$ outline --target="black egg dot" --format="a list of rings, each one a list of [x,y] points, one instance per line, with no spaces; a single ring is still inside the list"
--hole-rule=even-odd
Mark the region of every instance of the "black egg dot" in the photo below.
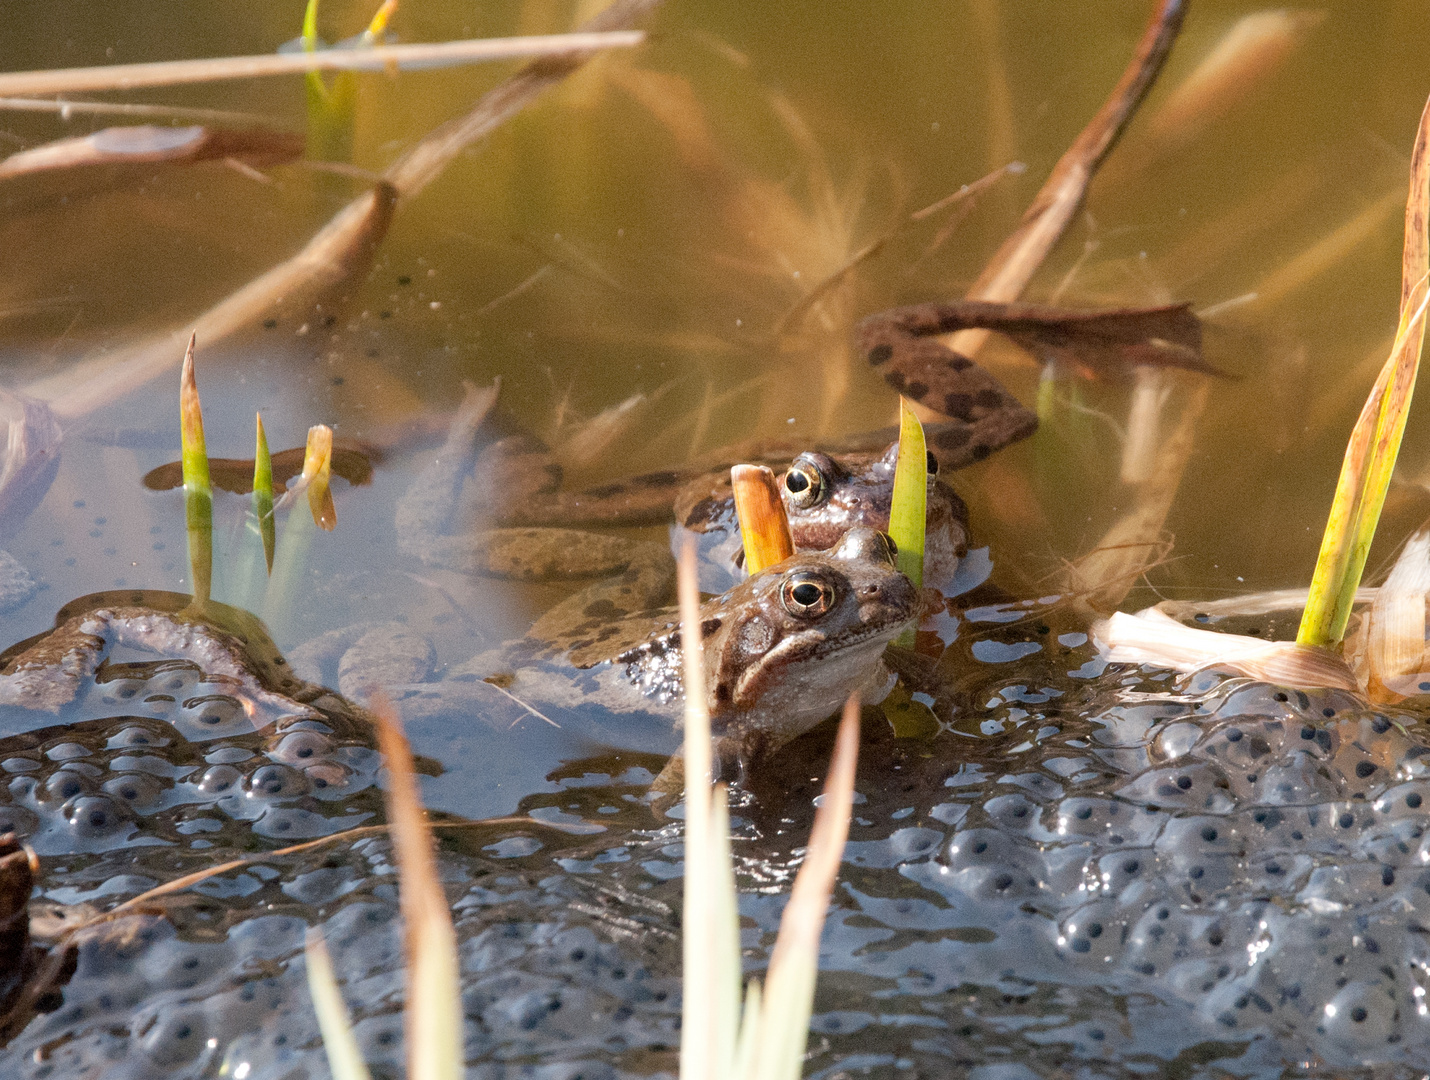
[[[1349,829],[1354,823],[1354,819],[1351,813],[1347,812],[1343,812],[1338,818],[1337,823],[1342,829]]]
[[[1355,770],[1356,776],[1363,779],[1370,776],[1376,771],[1377,767],[1373,762],[1363,760],[1357,763]]]
[[[1372,722],[1372,729],[1377,734],[1383,734],[1389,730],[1391,726],[1390,721],[1386,718],[1382,716],[1376,716]]]
[[[1389,866],[1384,866],[1382,869],[1381,879],[1384,886],[1390,886],[1394,884],[1396,875],[1394,869]]]
[[[1351,1018],[1355,1023],[1360,1023],[1366,1020],[1368,1013],[1364,1007],[1357,1006],[1351,1010]]]
[[[1274,700],[1284,703],[1289,701],[1289,698],[1287,694],[1283,692],[1279,692],[1274,695]]]
[[[1188,790],[1192,787],[1193,783],[1192,779],[1187,776],[1182,776],[1177,778],[1176,782],[1176,786],[1183,791]]]
[[[1218,837],[1218,830],[1210,826],[1205,826],[1201,831],[1202,839],[1208,842],[1214,842]]]
[[[1300,733],[1301,739],[1309,741],[1314,739],[1316,735],[1316,730],[1312,727],[1307,725],[1302,727]]]
[[[1422,804],[1422,796],[1418,793],[1412,792],[1405,796],[1405,802],[1406,806],[1412,809],[1418,809]]]
[[[1227,741],[1234,743],[1240,741],[1243,737],[1243,732],[1238,728],[1233,727],[1227,730],[1226,735]]]

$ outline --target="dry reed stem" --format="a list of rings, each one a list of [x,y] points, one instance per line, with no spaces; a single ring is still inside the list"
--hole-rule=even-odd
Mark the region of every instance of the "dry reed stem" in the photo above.
[[[589,51],[536,60],[483,96],[469,112],[438,127],[396,160],[383,174],[383,182],[346,205],[294,256],[245,285],[194,320],[192,326],[212,346],[254,323],[281,304],[297,306],[340,284],[366,265],[387,229],[397,199],[415,197],[465,148],[493,131],[588,60]],[[174,343],[183,339],[177,332],[159,334],[127,347],[71,366],[59,375],[37,381],[25,389],[28,394],[49,403],[58,417],[78,417],[121,397],[169,369]],[[623,29],[658,5],[661,0],[617,0],[582,28],[587,33]]]
[[[1163,100],[1144,128],[1139,142],[1145,148],[1138,158],[1144,161],[1194,141],[1209,124],[1223,116],[1276,73],[1310,33],[1325,19],[1325,10],[1273,9],[1253,12],[1240,18],[1186,77]]]
[[[763,1026],[753,1076],[757,1080],[769,1080],[798,1075],[805,1050],[817,972],[820,937],[839,870],[851,820],[860,731],[860,704],[857,692],[845,704],[821,804],[816,814],[809,845],[781,919],[777,941],[770,960],[764,994],[767,1011],[772,1003],[781,1003],[782,1024]]]
[[[731,468],[732,487],[744,552],[746,572],[753,575],[792,556],[795,550],[785,507],[773,471],[768,466],[736,465]]]
[[[0,96],[22,96],[110,91],[326,71],[386,71],[527,58],[561,59],[615,47],[631,47],[641,43],[646,35],[639,31],[601,32],[466,40],[451,42],[376,46],[360,49],[342,49],[61,69],[0,74]]]
[[[1072,596],[1079,606],[1095,612],[1110,612],[1124,600],[1140,576],[1167,556],[1171,546],[1164,527],[1192,450],[1197,422],[1205,406],[1210,389],[1204,380],[1193,389],[1175,430],[1160,443],[1144,480],[1135,490],[1132,507],[1110,527],[1096,546],[1065,569],[1060,591]]]
[[[967,293],[965,299],[1009,302],[1018,299],[1083,203],[1092,179],[1155,80],[1176,38],[1185,13],[1185,0],[1161,0],[1130,62],[1106,102],[1060,158],[1015,230],[1006,238]],[[968,330],[954,335],[948,340],[951,348],[965,356],[974,357],[988,338],[988,330]]]
[[[677,576],[685,698],[684,768],[685,796],[683,905],[682,972],[686,988],[701,987],[707,1000],[713,992],[720,959],[714,935],[690,930],[710,927],[714,913],[714,867],[706,855],[712,840],[710,718],[703,687],[705,682],[695,541],[687,537],[681,548]],[[721,1039],[721,1008],[697,1008],[697,993],[689,989],[683,996],[680,1059],[681,1080],[703,1080],[724,1075],[717,1065],[717,1056],[727,1053]]]
[[[380,690],[374,694],[372,712],[376,720],[379,745],[388,770],[386,802],[399,876],[400,906],[405,925],[408,983],[404,1015],[407,1046],[407,1076],[427,1080],[459,1080],[463,1070],[463,1024],[456,950],[456,937],[448,903],[438,874],[432,834],[421,801],[412,755],[397,714]]]

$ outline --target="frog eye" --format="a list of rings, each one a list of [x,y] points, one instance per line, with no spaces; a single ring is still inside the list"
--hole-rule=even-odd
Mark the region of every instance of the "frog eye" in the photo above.
[[[824,497],[826,485],[824,475],[817,465],[802,456],[796,459],[784,476],[784,485],[792,503],[798,508],[807,509],[818,504]]]
[[[781,587],[780,597],[782,605],[789,614],[803,618],[817,618],[831,609],[835,601],[835,590],[832,584],[820,577],[809,573],[793,573],[786,578]]]

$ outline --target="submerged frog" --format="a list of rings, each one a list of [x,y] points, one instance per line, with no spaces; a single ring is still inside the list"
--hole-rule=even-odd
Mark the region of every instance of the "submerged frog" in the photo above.
[[[706,684],[702,689],[711,714],[717,752],[725,761],[743,760],[774,749],[826,719],[856,689],[870,700],[881,700],[891,681],[882,659],[885,647],[919,615],[920,592],[894,565],[892,542],[883,533],[856,527],[827,552],[804,552],[762,571],[701,607],[701,625],[706,657]],[[529,636],[457,667],[444,681],[386,688],[406,717],[414,719],[456,712],[493,716],[526,709],[551,722],[548,712],[579,719],[583,712],[595,712],[673,731],[684,707],[679,619],[668,609],[544,639]]]

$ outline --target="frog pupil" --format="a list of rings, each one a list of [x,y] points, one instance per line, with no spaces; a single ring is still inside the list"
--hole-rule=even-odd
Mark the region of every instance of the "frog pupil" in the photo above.
[[[790,471],[786,477],[786,486],[789,491],[795,494],[801,493],[807,490],[810,486],[809,478],[802,472],[796,471]]]
[[[806,582],[796,585],[792,590],[792,597],[800,604],[807,607],[812,606],[819,602],[822,592],[817,585]]]

